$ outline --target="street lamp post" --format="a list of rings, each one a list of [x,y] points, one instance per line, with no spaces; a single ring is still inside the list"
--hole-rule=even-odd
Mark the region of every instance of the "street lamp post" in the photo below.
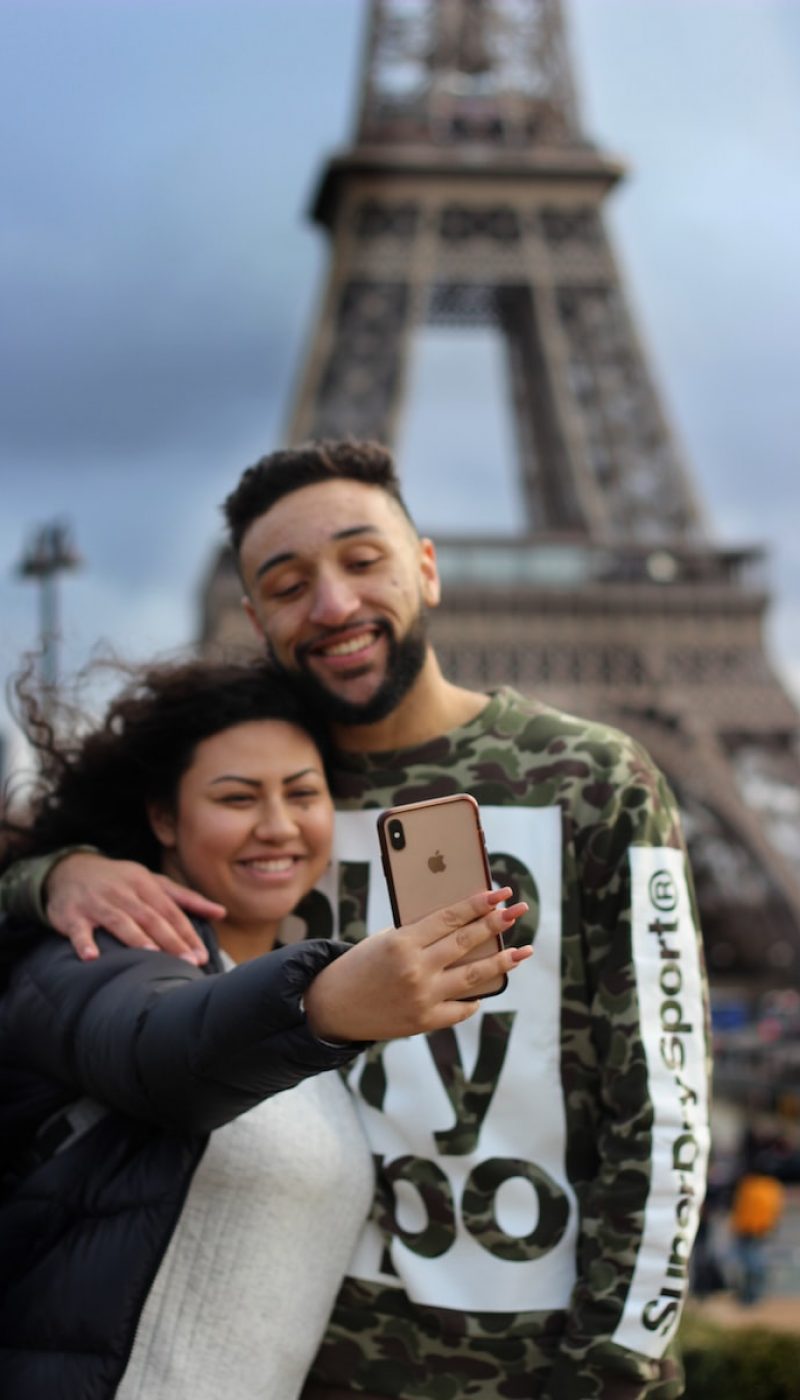
[[[65,521],[53,521],[38,528],[33,535],[17,568],[17,572],[21,577],[35,579],[40,585],[40,617],[39,636],[41,652],[41,677],[43,697],[49,709],[55,699],[58,685],[58,652],[59,636],[58,591],[57,581],[59,573],[80,567],[82,560],[72,542],[70,530]]]

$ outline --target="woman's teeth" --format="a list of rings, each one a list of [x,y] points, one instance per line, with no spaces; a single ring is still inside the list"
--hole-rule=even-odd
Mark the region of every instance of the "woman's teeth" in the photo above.
[[[294,857],[287,857],[268,860],[254,860],[242,862],[250,868],[263,873],[281,873],[290,869],[294,863]]]

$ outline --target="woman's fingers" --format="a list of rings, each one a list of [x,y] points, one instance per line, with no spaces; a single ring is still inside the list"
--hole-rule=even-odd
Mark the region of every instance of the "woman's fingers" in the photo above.
[[[505,975],[530,956],[530,948],[498,950],[497,937],[529,908],[523,901],[504,909],[501,902],[513,892],[507,887],[499,891],[482,893],[407,927],[385,931],[361,941],[319,973],[303,995],[308,1019],[313,1032],[324,1040],[384,1040],[437,1030],[464,1021],[482,1005],[477,998],[498,988]],[[483,943],[487,948],[486,956],[473,956]]]
[[[447,967],[453,962],[472,953],[489,938],[498,938],[529,910],[523,899],[516,904],[510,904],[478,918],[461,928],[457,928],[446,938],[440,938],[430,953],[437,961]]]
[[[425,950],[432,968],[446,968],[472,954],[485,943],[494,944],[488,957],[475,960],[485,969],[491,955],[497,951],[497,938],[510,928],[516,920],[527,912],[528,904],[521,901],[511,906],[497,907],[477,918],[456,928]]]
[[[443,1001],[479,998],[496,991],[501,987],[506,976],[532,955],[533,948],[529,945],[522,948],[510,948],[456,967],[449,967],[440,974],[439,988]]]
[[[404,934],[412,939],[421,947],[429,947],[489,914],[513,894],[511,887],[506,886],[500,889],[481,892],[435,911],[414,923],[403,927]]]

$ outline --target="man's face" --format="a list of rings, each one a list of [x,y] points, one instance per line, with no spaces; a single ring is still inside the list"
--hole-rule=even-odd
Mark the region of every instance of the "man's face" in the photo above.
[[[432,544],[418,538],[397,504],[381,489],[345,479],[303,487],[281,499],[246,531],[240,550],[240,562],[248,596],[244,604],[257,630],[265,637],[275,662],[324,706],[330,718],[341,723],[371,723],[390,714],[417,678],[426,656],[424,609],[439,602],[439,586]]]

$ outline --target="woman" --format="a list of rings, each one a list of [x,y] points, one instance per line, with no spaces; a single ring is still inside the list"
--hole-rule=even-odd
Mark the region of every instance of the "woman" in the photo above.
[[[294,700],[262,667],[189,665],[151,670],[113,702],[102,725],[64,753],[28,709],[29,729],[45,759],[49,782],[26,829],[6,823],[9,859],[87,843],[147,865],[216,901],[221,916],[199,928],[211,956],[205,972],[165,954],[124,948],[103,934],[104,957],[82,964],[63,940],[44,931],[12,969],[0,1020],[0,1068],[7,1090],[6,1198],[0,1221],[0,1390],[6,1400],[119,1396],[123,1400],[196,1400],[225,1393],[239,1400],[290,1400],[298,1393],[371,1198],[371,1165],[350,1100],[338,1075],[318,1073],[349,1063],[362,1042],[454,1024],[475,1010],[475,967],[450,967],[471,947],[513,922],[526,906],[496,907],[509,890],[490,893],[403,930],[386,932],[348,951],[320,939],[278,948],[281,924],[318,879],[329,859],[333,815],[318,738]],[[519,963],[526,950],[509,950],[485,960],[486,982]]]

